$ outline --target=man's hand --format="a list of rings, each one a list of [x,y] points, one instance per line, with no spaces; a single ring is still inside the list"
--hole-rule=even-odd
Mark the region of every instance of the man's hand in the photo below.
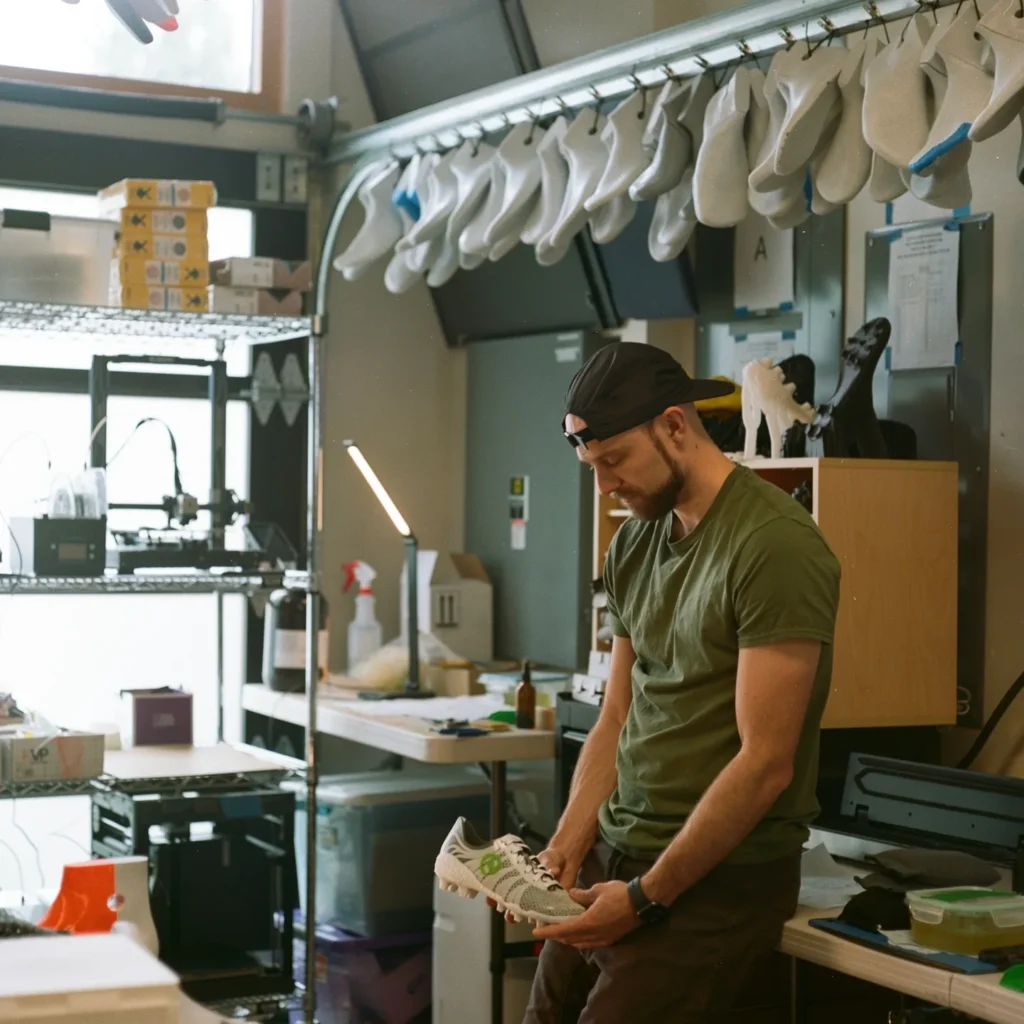
[[[593,949],[612,945],[640,926],[640,921],[634,910],[625,882],[614,881],[598,884],[589,889],[574,889],[569,893],[575,901],[588,908],[583,914],[559,924],[539,926],[533,933],[538,939],[550,939],[578,949]]]

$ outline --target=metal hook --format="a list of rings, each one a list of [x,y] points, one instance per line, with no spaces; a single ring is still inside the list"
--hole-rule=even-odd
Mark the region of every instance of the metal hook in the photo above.
[[[471,154],[474,159],[478,156],[481,146],[484,140],[485,132],[482,122],[479,121],[475,123],[481,133],[475,137]]]
[[[661,66],[661,68],[665,75],[667,80],[677,84],[680,80],[680,79],[667,63]],[[1024,4],[1024,0],[1020,1]]]
[[[533,143],[535,133],[540,119],[540,115],[534,114],[529,108],[525,108],[531,122],[530,132],[529,133],[523,144],[530,145]]]
[[[634,71],[630,76],[630,80],[641,97],[641,109],[638,114],[638,119],[642,120],[646,118],[647,110],[647,89],[640,80]]]
[[[756,64],[759,70],[762,70],[760,62],[759,55],[755,53],[746,41],[742,40],[738,40],[736,45],[741,55],[741,62],[745,59],[753,60]]]
[[[1018,18],[1024,18],[1024,0],[1019,0],[1019,6],[1018,11],[1015,16]]]
[[[783,40],[787,51],[793,46],[796,40],[792,33],[787,27],[779,28],[779,33]]]
[[[597,134],[601,113],[600,107],[601,103],[601,99],[600,95],[595,87],[591,86],[590,91],[595,99],[593,123],[587,134],[593,135]]]

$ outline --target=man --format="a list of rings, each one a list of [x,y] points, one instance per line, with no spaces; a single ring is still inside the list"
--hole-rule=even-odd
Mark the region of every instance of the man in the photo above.
[[[670,355],[646,345],[614,342],[597,353],[575,377],[568,392],[563,430],[581,460],[595,471],[600,492],[617,497],[633,514],[616,535],[606,558],[605,583],[614,638],[610,676],[598,722],[583,748],[565,813],[541,861],[588,909],[576,919],[536,929],[545,943],[525,1024],[711,1024],[730,1008],[744,969],[774,948],[797,904],[801,850],[814,817],[820,719],[828,694],[840,567],[810,516],[784,491],[726,458],[706,435],[692,402],[731,391],[723,382],[692,380]]]

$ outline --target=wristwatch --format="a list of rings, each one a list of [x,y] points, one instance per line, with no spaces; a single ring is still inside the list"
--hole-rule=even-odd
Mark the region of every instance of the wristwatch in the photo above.
[[[670,908],[649,899],[643,889],[641,876],[636,876],[627,885],[627,890],[634,910],[643,925],[658,925],[667,919],[670,913]]]

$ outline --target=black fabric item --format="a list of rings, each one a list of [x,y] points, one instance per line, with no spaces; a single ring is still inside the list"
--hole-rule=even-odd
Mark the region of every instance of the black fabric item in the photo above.
[[[602,348],[579,370],[571,383],[566,397],[565,415],[572,414],[586,421],[588,429],[579,435],[565,434],[574,445],[590,440],[603,440],[647,423],[670,407],[731,394],[736,389],[731,382],[691,378],[677,361],[666,352],[651,345],[626,342],[614,342]]]
[[[879,931],[904,930],[910,928],[910,914],[902,893],[880,888],[872,888],[853,897],[839,915],[839,919],[853,926],[870,931]]]
[[[878,866],[887,877],[906,886],[905,890],[958,886],[974,886],[987,887],[998,883],[1001,876],[995,868],[974,856],[963,852],[914,849],[895,849],[867,858],[871,862]]]

